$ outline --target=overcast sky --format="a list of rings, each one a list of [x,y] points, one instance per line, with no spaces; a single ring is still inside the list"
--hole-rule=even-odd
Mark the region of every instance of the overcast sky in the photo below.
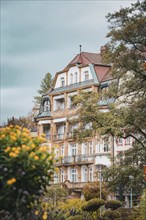
[[[108,12],[113,12],[120,9],[120,7],[130,6],[133,1],[129,0],[118,0],[74,1],[44,1],[40,0],[34,1],[27,0],[15,1],[1,0],[1,83],[1,121],[2,123],[12,116],[18,117],[27,115],[32,109],[34,97],[38,93],[36,92],[40,87],[40,82],[48,71],[53,75],[64,68],[79,52],[79,45],[82,44],[82,51],[91,52],[100,52],[100,46],[105,44],[107,41],[106,35],[108,31],[108,24],[105,17]]]

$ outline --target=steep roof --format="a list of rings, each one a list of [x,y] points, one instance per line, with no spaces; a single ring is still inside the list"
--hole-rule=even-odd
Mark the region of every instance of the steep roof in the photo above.
[[[94,65],[94,69],[97,76],[99,82],[100,82],[112,79],[112,77],[110,73],[110,66],[106,66]]]
[[[63,69],[63,71],[67,71],[68,70],[70,66],[72,66],[76,64],[81,64],[82,66],[86,66],[90,64],[102,64],[102,61],[101,54],[92,53],[86,52],[81,52],[81,53],[76,55],[74,59]]]

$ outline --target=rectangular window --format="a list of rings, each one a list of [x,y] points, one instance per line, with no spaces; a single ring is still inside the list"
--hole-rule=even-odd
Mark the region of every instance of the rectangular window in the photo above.
[[[89,72],[87,71],[84,72],[85,81],[88,80],[89,80]]]
[[[61,86],[65,86],[65,78],[63,77],[60,78],[61,82]]]
[[[118,138],[117,141],[117,145],[123,145],[123,138]]]
[[[128,145],[130,145],[130,137],[127,137],[125,140],[125,144]]]
[[[89,142],[89,154],[93,154],[93,146],[92,142]]]
[[[71,182],[77,182],[77,173],[76,169],[71,169]]]
[[[89,181],[91,181],[92,183],[93,179],[93,167],[90,167],[89,170]]]

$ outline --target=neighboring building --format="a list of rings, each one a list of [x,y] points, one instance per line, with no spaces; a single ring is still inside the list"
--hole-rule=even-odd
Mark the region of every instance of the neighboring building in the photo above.
[[[84,183],[97,180],[97,170],[102,166],[109,166],[111,162],[110,158],[115,156],[118,153],[127,149],[130,145],[131,140],[122,140],[124,139],[113,140],[113,136],[109,138],[105,137],[99,137],[98,135],[93,138],[86,138],[82,144],[76,143],[73,138],[73,131],[75,127],[68,124],[67,117],[76,115],[76,108],[71,108],[72,96],[76,95],[80,91],[93,91],[102,94],[103,91],[106,90],[113,79],[110,74],[110,65],[106,65],[102,63],[102,50],[100,54],[84,52],[82,52],[75,57],[62,71],[56,73],[52,90],[47,94],[42,97],[42,101],[40,111],[36,118],[39,134],[45,133],[50,145],[56,148],[55,149],[56,157],[61,157],[58,163],[54,165],[59,168],[59,172],[55,174],[54,179],[55,184],[61,183],[66,185],[70,189],[71,189],[75,196],[81,196],[81,191],[83,187]],[[102,111],[108,111],[107,103],[114,100],[104,99],[101,94],[101,101],[99,102]]]

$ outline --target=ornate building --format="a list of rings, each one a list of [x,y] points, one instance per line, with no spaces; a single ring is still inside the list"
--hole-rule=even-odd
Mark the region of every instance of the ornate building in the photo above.
[[[59,162],[55,164],[59,171],[54,175],[54,184],[62,183],[66,185],[68,188],[73,190],[74,195],[78,194],[80,197],[83,186],[86,182],[91,182],[97,180],[97,170],[102,166],[110,166],[110,158],[116,154],[118,149],[123,150],[123,144],[125,147],[125,143],[121,139],[117,142],[111,137],[109,138],[96,136],[93,138],[86,138],[82,144],[77,144],[73,138],[73,131],[75,127],[68,124],[67,117],[76,115],[76,109],[71,107],[72,97],[82,90],[87,92],[92,91],[103,94],[101,93],[106,90],[113,79],[110,74],[110,65],[106,65],[102,63],[102,51],[98,54],[85,52],[81,52],[61,71],[56,73],[52,89],[47,94],[42,97],[42,101],[40,111],[36,118],[39,134],[45,133],[49,144],[55,147],[55,153],[57,158],[60,158]],[[100,104],[102,111],[108,111],[107,103],[112,100],[107,99],[101,99]]]

